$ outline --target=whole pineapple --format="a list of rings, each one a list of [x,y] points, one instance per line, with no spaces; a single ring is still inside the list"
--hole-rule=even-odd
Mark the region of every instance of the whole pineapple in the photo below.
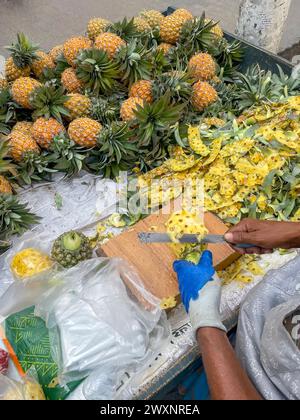
[[[61,265],[66,268],[72,267],[79,263],[92,257],[92,250],[89,239],[83,234],[79,232],[74,231],[70,231],[61,235],[54,241],[51,252],[51,257],[57,262]]]
[[[9,135],[10,154],[14,161],[19,162],[23,160],[25,153],[32,152],[36,154],[40,154],[40,150],[36,142],[31,135],[26,134],[19,131],[14,131]]]
[[[87,34],[90,39],[94,41],[95,40],[97,36],[106,31],[107,27],[112,23],[109,20],[101,18],[93,18],[88,22],[87,29]]]
[[[213,103],[218,99],[218,96],[216,90],[207,82],[198,81],[198,82],[193,85],[192,97],[191,99],[193,107],[198,111],[202,111],[207,107]]]
[[[216,66],[215,62],[213,58],[210,54],[206,53],[198,53],[193,56],[189,61],[188,68],[191,75],[195,80],[200,80],[207,81],[213,79],[216,74]]]
[[[162,41],[171,44],[175,44],[179,40],[181,31],[183,26],[186,21],[186,18],[172,14],[173,15],[165,16],[160,25],[160,36]]]
[[[137,108],[138,105],[143,106],[144,102],[142,98],[136,97],[131,97],[122,102],[120,113],[121,117],[123,121],[130,121],[134,119],[135,117],[135,112],[134,112]]]
[[[98,122],[90,118],[77,118],[71,122],[68,128],[68,132],[70,139],[74,141],[78,145],[89,148],[94,147],[97,143],[97,137],[102,129],[102,125]]]
[[[8,81],[13,81],[20,77],[26,77],[30,75],[31,67],[32,62],[37,58],[37,54],[38,46],[31,43],[27,37],[22,33],[17,33],[17,42],[11,46],[5,48],[11,52],[11,56],[6,60],[5,67],[5,76]]]
[[[117,35],[112,33],[106,32],[105,32],[101,34],[96,37],[94,46],[99,49],[104,50],[107,54],[110,59],[114,58],[117,52],[121,46],[125,46],[126,42]]]
[[[30,102],[30,98],[34,91],[36,89],[42,86],[42,84],[36,80],[32,78],[28,77],[21,77],[19,78],[13,82],[11,89],[12,96],[15,102],[16,102],[24,108],[27,109],[32,109],[31,103]]]
[[[68,93],[76,93],[80,92],[83,86],[83,84],[78,78],[74,69],[72,68],[66,68],[61,75],[61,82],[63,86],[64,86]]]
[[[52,118],[47,119],[43,117],[41,117],[36,120],[31,129],[32,136],[41,148],[48,149],[53,142],[54,137],[60,133],[65,131],[64,126],[57,121],[56,119]]]
[[[92,45],[92,41],[87,37],[81,36],[77,36],[79,37],[73,37],[69,39],[64,43],[63,48],[63,53],[65,58],[70,66],[75,66],[75,60],[77,56],[81,50],[90,48]]]
[[[52,60],[55,64],[56,63],[58,58],[62,53],[63,55],[63,45],[58,45],[54,47],[50,50],[50,51],[48,55]]]
[[[135,17],[134,20],[134,25],[138,32],[143,32],[151,30],[151,26],[150,25],[147,21],[147,20],[141,17]]]
[[[78,93],[73,93],[75,94],[68,94],[69,98],[64,104],[65,108],[68,110],[70,115],[68,117],[69,120],[73,120],[77,118],[88,116],[90,113],[92,106],[91,100],[86,96]]]
[[[9,150],[9,142],[6,140],[1,140],[0,143],[0,194],[12,194],[12,188],[10,183],[6,177],[2,175],[1,174],[1,173],[5,175],[8,173],[15,175],[15,168],[14,166],[8,158]]]
[[[139,15],[139,16],[147,21],[151,28],[159,27],[164,18],[163,14],[160,12],[156,10],[143,10]]]
[[[25,77],[30,75],[31,70],[30,66],[26,66],[22,68],[20,68],[16,66],[12,57],[10,57],[6,60],[5,67],[5,76],[8,81],[13,81],[21,77]]]
[[[129,92],[129,97],[137,97],[142,99],[150,103],[153,101],[152,88],[152,82],[148,80],[140,80],[132,84],[130,91]]]
[[[39,79],[45,69],[54,69],[55,65],[54,61],[52,59],[49,55],[42,51],[39,51],[35,54],[37,55],[37,59],[35,59],[32,63],[32,64],[31,68],[34,74]]]

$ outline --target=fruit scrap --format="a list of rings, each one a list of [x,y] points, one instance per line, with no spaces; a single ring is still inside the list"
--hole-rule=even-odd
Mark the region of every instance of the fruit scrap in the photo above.
[[[176,297],[169,297],[161,300],[160,304],[160,308],[164,310],[170,309],[174,308],[177,304]]]
[[[10,266],[11,270],[15,276],[19,279],[23,279],[32,277],[48,270],[53,266],[53,261],[44,253],[36,249],[32,248],[27,248],[22,250],[13,256]]]

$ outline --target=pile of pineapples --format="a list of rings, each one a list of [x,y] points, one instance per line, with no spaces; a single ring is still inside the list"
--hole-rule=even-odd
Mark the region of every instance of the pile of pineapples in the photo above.
[[[32,223],[32,217],[24,205],[18,221],[11,221],[12,208],[20,205],[12,193],[16,186],[50,178],[53,172],[61,171],[71,176],[83,169],[108,177],[116,177],[120,171],[146,171],[162,164],[169,156],[170,149],[191,124],[200,124],[205,117],[238,114],[245,108],[258,101],[269,98],[276,84],[279,94],[296,88],[282,74],[282,80],[274,80],[271,89],[267,90],[266,83],[261,83],[261,78],[270,76],[255,68],[250,75],[251,82],[236,70],[244,55],[239,42],[228,43],[219,24],[205,17],[195,17],[186,9],[178,9],[167,17],[155,10],[142,11],[137,17],[113,23],[101,18],[92,18],[87,26],[86,35],[73,37],[46,53],[33,43],[22,33],[18,34],[16,42],[7,48],[11,54],[5,65],[5,78],[0,79],[0,133],[3,137],[0,144],[0,218],[0,233],[7,231],[16,232],[21,225],[26,228],[29,221],[22,223],[25,217]]]

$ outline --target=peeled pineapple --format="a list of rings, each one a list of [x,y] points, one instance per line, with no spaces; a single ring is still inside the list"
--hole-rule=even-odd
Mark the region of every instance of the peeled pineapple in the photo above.
[[[53,263],[49,256],[36,249],[32,248],[26,248],[14,255],[14,256],[11,262],[10,267],[13,273],[17,278],[22,279],[28,278],[39,274],[51,268]]]

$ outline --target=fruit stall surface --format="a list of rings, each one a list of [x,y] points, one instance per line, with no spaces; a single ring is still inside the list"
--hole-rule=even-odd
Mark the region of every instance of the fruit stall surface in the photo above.
[[[113,237],[145,218],[144,213],[115,214],[116,196],[116,180],[123,171],[136,179],[140,198],[151,193],[148,208],[154,211],[180,195],[183,181],[189,179],[192,183],[192,208],[184,208],[171,214],[164,227],[173,239],[172,250],[175,257],[197,262],[204,247],[192,245],[179,246],[176,240],[185,232],[203,235],[208,231],[197,215],[199,203],[195,190],[199,179],[204,180],[204,208],[216,215],[229,227],[245,217],[299,221],[299,150],[300,80],[292,76],[292,67],[288,62],[223,32],[221,25],[204,15],[195,17],[186,9],[169,9],[164,15],[157,11],[144,11],[134,18],[115,23],[102,18],[93,18],[88,23],[85,35],[77,35],[45,52],[21,33],[8,49],[10,56],[6,59],[4,77],[0,79],[0,131],[2,136],[0,146],[0,244],[3,250],[8,249],[0,258],[3,275],[0,284],[0,296],[12,283],[47,271],[53,266],[67,269],[96,256],[96,250]],[[117,395],[122,398],[150,398],[197,359],[198,352],[187,316],[174,295],[160,296],[160,310],[167,309],[172,333],[148,368],[132,379],[130,371],[124,373]],[[243,256],[219,273],[223,286],[221,309],[223,319],[229,329],[235,325],[240,304],[248,293],[270,269],[278,268],[293,257],[294,253],[281,254],[277,252],[263,257]],[[69,398],[82,397],[80,384]]]

